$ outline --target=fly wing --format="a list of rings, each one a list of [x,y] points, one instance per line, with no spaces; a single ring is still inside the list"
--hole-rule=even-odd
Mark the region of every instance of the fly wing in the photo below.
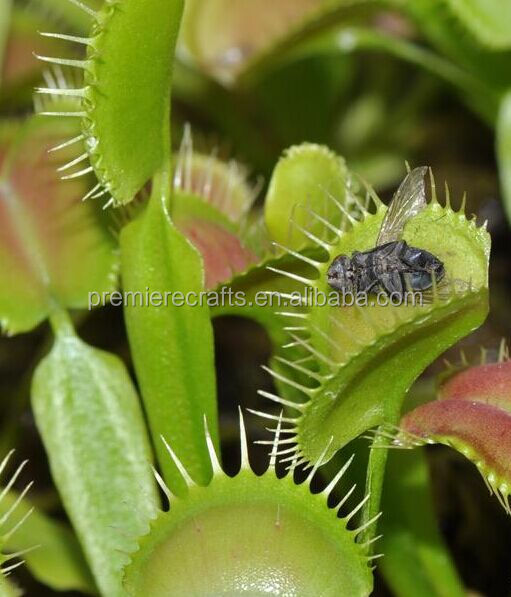
[[[411,218],[415,216],[426,207],[426,198],[424,178],[428,168],[426,167],[418,167],[409,172],[394,195],[388,209],[382,224],[377,241],[377,245],[381,245],[389,242],[400,240],[406,223]]]

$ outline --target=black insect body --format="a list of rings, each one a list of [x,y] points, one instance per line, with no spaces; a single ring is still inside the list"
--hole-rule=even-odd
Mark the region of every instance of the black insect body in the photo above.
[[[359,292],[367,293],[383,291],[387,293],[402,296],[407,291],[423,291],[432,287],[434,281],[440,281],[446,273],[442,262],[432,254],[422,249],[411,247],[404,241],[393,241],[364,252],[356,252],[352,254],[351,258],[341,255],[335,258],[328,271],[328,282],[331,287],[344,292],[355,294]]]
[[[424,291],[430,289],[435,282],[439,282],[445,275],[444,265],[438,258],[426,250],[410,246],[401,238],[405,225],[409,219],[418,214],[426,205],[424,177],[428,168],[422,167],[409,172],[395,194],[382,224],[376,248],[363,252],[354,252],[351,256],[339,255],[332,262],[327,273],[327,280],[331,287],[347,294],[378,292],[383,291],[387,293],[402,296],[408,291]]]

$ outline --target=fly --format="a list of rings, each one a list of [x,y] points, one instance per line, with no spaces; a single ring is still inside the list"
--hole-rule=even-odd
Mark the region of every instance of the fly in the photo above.
[[[401,239],[406,223],[426,207],[426,198],[424,178],[428,167],[419,167],[409,172],[394,195],[382,224],[375,248],[362,252],[354,252],[351,256],[339,255],[332,262],[327,273],[327,279],[330,286],[346,294],[387,292],[387,294],[402,297],[408,291],[426,291],[445,276],[445,268],[441,260],[426,250],[410,246]]]

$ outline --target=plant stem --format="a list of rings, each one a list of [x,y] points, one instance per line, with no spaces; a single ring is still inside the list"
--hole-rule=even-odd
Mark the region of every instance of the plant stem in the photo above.
[[[75,332],[74,325],[68,311],[58,306],[55,305],[49,316],[50,325],[56,337],[64,337],[75,336]]]

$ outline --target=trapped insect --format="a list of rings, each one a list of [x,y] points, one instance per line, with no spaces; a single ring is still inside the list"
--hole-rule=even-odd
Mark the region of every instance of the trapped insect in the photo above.
[[[327,279],[330,286],[344,293],[373,293],[382,291],[394,295],[403,296],[408,291],[426,291],[445,276],[444,264],[435,256],[426,250],[410,246],[401,238],[407,221],[425,208],[426,198],[424,178],[428,167],[419,167],[409,172],[395,193],[382,224],[375,248],[364,252],[354,252],[351,256],[339,255],[332,261],[327,273]]]

